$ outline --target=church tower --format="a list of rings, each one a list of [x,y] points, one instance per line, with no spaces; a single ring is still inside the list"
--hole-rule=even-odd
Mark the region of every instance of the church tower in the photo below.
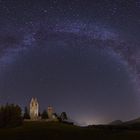
[[[32,98],[30,104],[30,116],[31,120],[37,120],[38,119],[39,111],[39,104],[37,100],[37,98]]]
[[[49,119],[53,119],[53,116],[54,112],[53,107],[49,106],[47,110],[48,116]]]

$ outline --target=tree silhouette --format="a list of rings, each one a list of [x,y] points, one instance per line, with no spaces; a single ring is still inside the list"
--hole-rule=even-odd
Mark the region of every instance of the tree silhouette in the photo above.
[[[61,120],[64,121],[68,119],[66,112],[62,112],[60,116]]]
[[[46,110],[44,110],[41,115],[41,118],[44,119],[48,119],[48,114]]]
[[[26,119],[30,119],[29,111],[27,107],[24,108],[24,113],[23,118]]]
[[[0,127],[12,127],[21,125],[23,120],[22,117],[21,109],[18,105],[10,104],[11,105],[7,104],[5,106],[1,106],[0,109]]]

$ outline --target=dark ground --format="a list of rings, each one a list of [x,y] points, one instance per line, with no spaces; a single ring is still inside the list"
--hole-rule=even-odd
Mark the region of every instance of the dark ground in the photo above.
[[[140,140],[140,129],[135,129],[135,130],[120,128],[104,127],[106,128],[98,127],[94,128],[93,126],[91,127],[85,128],[87,127],[80,127],[67,124],[64,124],[56,122],[24,122],[23,126],[15,128],[8,128],[0,129],[0,140],[50,140],[72,140],[76,139],[77,140],[86,140],[90,139],[97,140]]]

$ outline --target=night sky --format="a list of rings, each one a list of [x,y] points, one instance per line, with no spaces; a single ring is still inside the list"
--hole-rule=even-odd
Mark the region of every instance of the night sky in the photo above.
[[[140,0],[0,0],[0,104],[11,103],[19,104],[23,108],[29,104],[31,97],[37,97],[40,105],[41,110],[46,109],[49,105],[53,106],[56,112],[60,113],[65,110],[70,118],[81,124],[106,123],[116,119],[127,120],[135,118],[140,116]]]

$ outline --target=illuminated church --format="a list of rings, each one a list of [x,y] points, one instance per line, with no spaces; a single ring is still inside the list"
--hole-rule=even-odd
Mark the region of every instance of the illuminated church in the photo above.
[[[39,120],[40,119],[39,112],[39,104],[37,98],[32,98],[30,102],[30,106],[29,111],[30,119],[33,120]],[[54,112],[53,107],[49,106],[47,110],[48,116],[48,120],[56,120],[57,118],[54,114]]]
[[[30,113],[30,119],[33,120],[37,120],[39,116],[39,104],[37,100],[37,98],[32,98],[30,102],[30,110],[29,115]]]

